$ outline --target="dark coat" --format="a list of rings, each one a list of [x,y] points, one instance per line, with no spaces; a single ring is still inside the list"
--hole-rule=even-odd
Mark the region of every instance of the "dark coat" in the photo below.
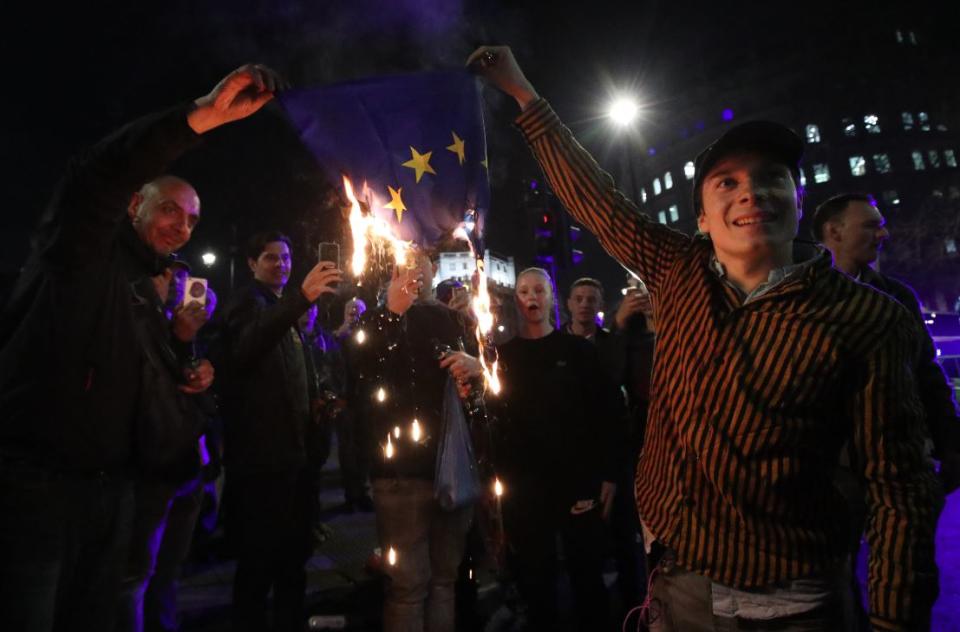
[[[916,371],[918,391],[933,442],[935,455],[940,459],[947,452],[960,452],[960,423],[952,389],[942,369],[936,360],[936,350],[925,324],[919,301],[911,288],[891,277],[879,273],[867,267],[860,276],[861,281],[891,296],[910,311],[916,321],[920,351]]]
[[[298,288],[290,288],[280,299],[265,285],[256,282],[241,290],[228,302],[222,313],[221,336],[215,358],[219,363],[218,378],[222,377],[220,392],[225,434],[225,464],[235,470],[289,471],[304,468],[312,456],[309,449],[313,436],[311,404],[317,393],[317,378],[310,350],[297,327],[297,319],[307,311],[309,304]]]
[[[165,263],[134,235],[125,212],[132,194],[145,183],[165,173],[168,165],[199,139],[186,123],[186,106],[133,121],[73,160],[56,189],[33,239],[33,250],[0,318],[0,456],[21,459],[60,470],[90,473],[127,471],[136,461],[133,444],[134,426],[141,391],[142,357],[134,330],[131,284],[158,273]]]
[[[462,314],[437,301],[416,302],[403,316],[398,316],[381,307],[369,310],[361,317],[361,327],[367,339],[359,345],[355,338],[349,342],[358,384],[357,406],[363,422],[367,423],[372,443],[366,447],[372,452],[372,478],[406,477],[433,480],[435,475],[437,448],[443,433],[442,410],[448,371],[440,367],[438,351],[444,348],[457,351],[462,341],[467,353],[476,354],[475,338]],[[386,459],[383,449],[389,433],[398,425],[401,429],[401,439],[390,438],[396,450],[392,459]],[[422,439],[418,444],[412,441],[409,434],[413,419],[417,419],[422,431]],[[383,402],[378,401],[376,394],[381,387],[387,396]]]

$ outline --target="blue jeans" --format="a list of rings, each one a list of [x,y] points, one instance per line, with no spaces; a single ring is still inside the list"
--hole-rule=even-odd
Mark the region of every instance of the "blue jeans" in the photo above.
[[[396,549],[397,559],[395,566],[384,563],[384,570],[388,577],[383,628],[386,632],[453,632],[455,622],[455,584],[473,514],[473,507],[469,506],[448,512],[441,509],[434,497],[433,483],[427,480],[411,479],[374,479],[373,494],[379,538],[385,559],[389,548]]]
[[[64,630],[112,630],[116,616],[119,588],[128,549],[133,507],[132,484],[128,479],[102,476],[70,476],[23,463],[0,462],[0,628],[7,632],[46,632]]]

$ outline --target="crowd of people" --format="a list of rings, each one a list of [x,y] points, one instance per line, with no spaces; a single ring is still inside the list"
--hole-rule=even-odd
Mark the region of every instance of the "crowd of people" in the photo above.
[[[323,536],[318,523],[320,474],[336,434],[346,507],[374,513],[384,557],[384,630],[438,632],[463,627],[463,559],[485,554],[517,587],[524,630],[557,630],[567,608],[576,630],[609,630],[634,617],[652,630],[911,630],[927,628],[939,583],[932,545],[944,494],[960,486],[960,418],[911,289],[869,267],[887,234],[882,215],[869,195],[840,195],[817,207],[813,223],[818,244],[799,241],[801,139],[781,124],[759,121],[734,126],[697,156],[694,189],[699,234],[690,237],[651,220],[620,192],[527,80],[508,47],[481,47],[467,64],[521,106],[517,124],[563,205],[631,273],[607,330],[600,319],[607,293],[596,279],[578,278],[566,292],[567,323],[553,322],[558,290],[548,271],[530,267],[516,276],[517,333],[497,349],[503,392],[484,399],[483,375],[490,351],[478,345],[468,286],[446,279],[433,291],[437,250],[415,247],[386,283],[378,305],[350,297],[336,330],[319,326],[317,305],[337,295],[343,275],[335,262],[320,261],[290,288],[293,240],[277,230],[252,235],[245,254],[253,281],[222,301],[176,257],[200,219],[200,198],[191,185],[166,170],[211,129],[253,115],[284,86],[274,71],[259,65],[242,66],[195,102],[136,120],[98,143],[71,163],[40,222],[30,258],[0,317],[0,617],[4,630],[176,630],[176,585],[206,495],[226,481],[222,513],[237,557],[231,623],[236,630],[303,630],[307,561]],[[851,574],[862,539],[870,549],[867,607]],[[557,590],[565,570],[573,602],[568,609]],[[603,574],[616,570],[616,591],[610,595]]]

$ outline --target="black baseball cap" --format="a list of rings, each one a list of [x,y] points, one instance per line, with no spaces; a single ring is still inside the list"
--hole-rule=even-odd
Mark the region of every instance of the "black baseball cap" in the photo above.
[[[803,143],[800,137],[788,127],[772,121],[757,120],[740,124],[729,129],[714,142],[703,150],[695,159],[695,177],[693,183],[693,207],[699,216],[701,209],[701,189],[704,179],[712,167],[723,158],[734,153],[745,152],[754,152],[767,156],[788,167],[793,175],[795,182],[799,185],[799,164],[803,154]]]
[[[191,267],[187,262],[178,255],[172,254],[169,263],[169,268],[178,268],[185,269],[188,274],[192,272]]]

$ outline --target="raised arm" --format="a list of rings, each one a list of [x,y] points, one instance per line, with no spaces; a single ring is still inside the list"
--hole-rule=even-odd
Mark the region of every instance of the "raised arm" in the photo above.
[[[342,280],[341,272],[330,262],[319,262],[306,276],[300,288],[296,289],[290,288],[274,306],[268,306],[263,298],[252,293],[245,295],[227,310],[224,316],[229,357],[234,371],[243,372],[256,365],[270,349],[276,346],[307,310],[321,295],[335,292],[334,285]]]
[[[938,591],[938,578],[934,555],[934,539],[938,517],[943,504],[943,492],[924,453],[925,429],[913,371],[916,354],[916,339],[913,324],[904,311],[890,326],[860,367],[860,386],[852,402],[854,445],[860,470],[866,484],[868,511],[866,535],[870,550],[868,579],[871,622],[875,630],[897,630],[920,629],[929,624],[930,611]]]
[[[641,277],[654,293],[665,273],[677,256],[690,245],[690,237],[661,225],[643,213],[617,189],[611,176],[602,170],[589,153],[577,142],[546,101],[541,99],[518,65],[508,46],[484,46],[473,53],[466,63],[478,71],[490,83],[515,99],[523,112],[516,121],[541,166],[553,190],[573,217],[595,234],[606,251],[618,261]]]
[[[132,194],[144,184],[163,174],[170,164],[199,141],[200,135],[219,126],[251,115],[271,99],[280,81],[274,72],[262,66],[246,65],[232,72],[208,94],[194,101],[163,112],[149,115],[128,124],[105,138],[71,161],[41,220],[36,245],[41,256],[48,262],[74,268],[79,264],[102,256],[115,228],[123,219]]]

